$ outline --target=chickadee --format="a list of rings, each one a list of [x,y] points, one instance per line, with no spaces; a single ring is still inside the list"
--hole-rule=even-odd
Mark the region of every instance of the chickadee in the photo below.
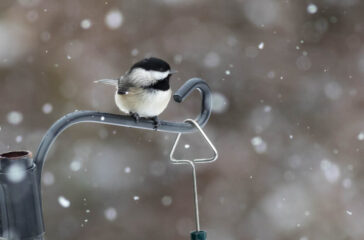
[[[171,76],[176,71],[172,71],[168,63],[158,58],[150,57],[152,58],[146,58],[134,64],[126,74],[118,79],[102,79],[94,82],[102,83],[116,87],[115,98],[115,102],[118,108],[123,112],[131,115],[137,123],[140,117],[152,119],[154,123],[154,127],[157,128],[160,124],[158,117],[166,108],[170,100],[172,92],[170,88],[169,81]]]

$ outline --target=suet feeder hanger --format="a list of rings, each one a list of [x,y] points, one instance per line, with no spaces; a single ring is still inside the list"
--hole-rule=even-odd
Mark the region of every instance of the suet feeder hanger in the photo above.
[[[193,183],[195,206],[196,230],[191,233],[191,240],[206,240],[206,232],[200,230],[198,205],[197,186],[195,164],[211,162],[217,160],[217,151],[201,128],[207,123],[211,113],[211,93],[207,83],[198,78],[192,78],[180,87],[176,92],[173,97],[176,102],[182,102],[193,90],[197,89],[201,93],[202,99],[201,111],[196,120],[188,119],[184,122],[176,122],[162,121],[156,130],[152,120],[142,119],[138,122],[129,116],[106,113],[91,111],[77,111],[66,115],[54,123],[46,133],[42,140],[34,157],[30,151],[16,151],[5,153],[0,155],[0,240],[4,239],[11,240],[44,240],[45,233],[42,208],[41,193],[41,180],[43,167],[48,151],[54,142],[57,136],[67,128],[77,123],[88,122],[125,127],[153,130],[178,134],[175,144],[173,146],[170,157],[171,161],[176,164],[188,164],[192,166],[193,174]],[[212,149],[214,153],[213,157],[206,159],[184,160],[177,160],[173,156],[181,134],[196,132],[200,132]],[[14,181],[12,178],[14,167],[25,176],[19,181]]]

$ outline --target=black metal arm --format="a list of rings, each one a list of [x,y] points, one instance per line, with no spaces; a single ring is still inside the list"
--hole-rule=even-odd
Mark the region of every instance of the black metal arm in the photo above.
[[[138,123],[130,116],[91,111],[77,111],[66,115],[54,123],[47,132],[40,143],[38,150],[34,158],[34,161],[38,168],[39,180],[40,181],[42,169],[48,152],[57,136],[67,128],[77,123],[86,122],[91,122],[119,126],[160,131],[174,133],[188,133],[196,131],[195,127],[189,123],[181,122],[176,122],[162,121],[156,130],[152,120],[145,119],[141,119]],[[199,78],[193,78],[189,80],[176,91],[173,97],[176,102],[183,102],[184,100],[193,90],[198,89],[202,96],[202,103],[201,112],[196,120],[200,126],[204,126],[207,122],[211,113],[211,93],[209,88],[205,81],[204,81]]]

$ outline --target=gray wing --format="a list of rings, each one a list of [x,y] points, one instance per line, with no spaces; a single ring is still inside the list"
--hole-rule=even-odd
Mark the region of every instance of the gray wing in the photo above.
[[[127,94],[130,92],[136,92],[132,90],[136,87],[133,84],[128,81],[128,76],[124,77],[123,76],[119,78],[121,79],[101,79],[93,82],[98,83],[102,83],[104,84],[113,86],[117,88],[118,92],[118,94],[123,95]]]
[[[118,90],[118,94],[125,95],[123,94],[127,94],[130,87],[132,87],[134,86],[127,81],[127,78],[122,77],[119,79],[101,79],[93,82],[97,83],[101,83],[112,86],[116,87]]]
[[[123,95],[127,94],[131,91],[129,90],[134,87],[134,85],[128,81],[128,77],[127,76],[125,77],[121,77],[118,81],[118,94]]]
[[[113,86],[118,87],[118,80],[116,79],[101,79],[93,82],[98,83],[102,83],[104,84]]]

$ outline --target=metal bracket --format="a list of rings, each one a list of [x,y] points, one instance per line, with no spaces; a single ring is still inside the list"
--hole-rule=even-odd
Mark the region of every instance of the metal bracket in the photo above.
[[[21,151],[6,153],[0,155],[0,234],[4,234],[4,231],[15,229],[16,233],[9,232],[2,236],[8,239],[18,239],[31,240],[44,240],[44,225],[42,213],[41,190],[41,176],[44,163],[50,148],[58,136],[67,128],[77,123],[88,122],[151,130],[156,130],[153,121],[145,119],[140,119],[139,123],[129,116],[91,111],[77,111],[64,116],[53,124],[42,139],[37,152],[33,160],[30,152],[26,151]],[[207,122],[211,113],[211,94],[208,85],[202,80],[198,78],[194,78],[187,81],[181,88],[177,90],[173,97],[176,102],[181,102],[195,89],[199,90],[202,96],[201,111],[195,122],[174,122],[162,121],[157,131],[161,131],[173,133],[191,133],[201,129],[195,127],[196,123],[200,126],[204,126]],[[13,182],[9,180],[9,169],[15,165],[24,166],[24,179],[20,182]],[[195,240],[203,240],[203,231],[190,236]]]
[[[39,184],[41,179],[41,174],[48,151],[59,134],[72,125],[83,122],[90,122],[111,125],[143,129],[160,131],[174,133],[188,133],[196,131],[193,125],[188,123],[183,123],[164,121],[160,121],[160,125],[156,130],[152,120],[145,119],[141,119],[138,123],[130,116],[91,111],[78,111],[66,115],[53,124],[42,139],[37,152],[34,157],[34,161],[38,168],[39,176]],[[177,90],[173,96],[174,100],[179,103],[183,102],[188,95],[194,90],[198,89],[202,96],[201,112],[195,121],[201,126],[204,126],[207,122],[211,114],[211,94],[210,89],[206,82],[199,78],[192,78],[185,83]]]

